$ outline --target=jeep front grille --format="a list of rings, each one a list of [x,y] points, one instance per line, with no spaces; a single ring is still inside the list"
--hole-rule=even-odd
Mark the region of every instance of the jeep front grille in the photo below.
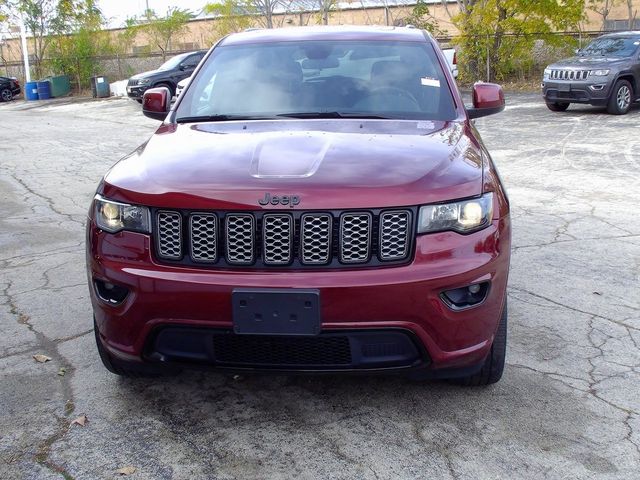
[[[341,216],[340,223],[340,260],[345,263],[362,263],[368,260],[370,252],[372,218],[369,213],[346,213]]]
[[[228,263],[238,265],[248,265],[254,263],[254,252],[255,224],[254,217],[250,214],[230,214],[225,217],[226,229],[226,242],[225,246],[226,252],[226,258]]]
[[[391,211],[382,213],[380,220],[379,253],[381,260],[398,260],[406,257],[409,245],[406,239],[408,238],[411,225],[409,212],[405,211]]]
[[[268,214],[263,216],[263,259],[266,264],[273,265],[286,265],[290,263],[292,255],[293,217],[288,214]]]
[[[191,244],[191,256],[195,261],[202,262],[213,262],[217,261],[217,238],[218,226],[217,218],[214,214],[199,213],[195,213],[190,216],[189,220]]]
[[[311,265],[318,264],[322,265],[328,263],[331,254],[332,224],[332,217],[327,214],[304,214],[301,219],[301,260],[303,264]]]
[[[229,267],[239,266],[300,268],[307,267],[328,267],[382,265],[406,262],[411,254],[414,238],[413,211],[409,209],[342,212],[186,212],[160,210],[156,212],[155,238],[156,252],[158,259],[190,265]]]
[[[559,80],[586,80],[588,76],[589,72],[588,70],[568,70],[564,69],[558,70],[553,69],[555,70],[551,70],[550,79]]]
[[[171,259],[180,259],[182,256],[182,217],[178,212],[164,211],[159,211],[157,215],[158,233],[158,253],[162,258]]]

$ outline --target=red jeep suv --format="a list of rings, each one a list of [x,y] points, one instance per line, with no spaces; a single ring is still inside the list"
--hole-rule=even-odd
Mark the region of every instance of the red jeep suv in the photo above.
[[[87,231],[87,265],[98,350],[105,367],[118,375],[148,375],[194,367],[212,367],[234,371],[400,373],[419,378],[449,378],[468,385],[492,384],[501,378],[505,359],[507,318],[506,293],[510,254],[509,203],[496,169],[470,119],[501,111],[505,100],[498,85],[479,83],[473,87],[473,106],[465,107],[440,48],[429,34],[415,28],[325,27],[249,31],[225,37],[206,54],[183,93],[172,107],[167,88],[150,89],[144,95],[143,112],[164,122],[147,142],[115,165],[100,182],[90,210]]]

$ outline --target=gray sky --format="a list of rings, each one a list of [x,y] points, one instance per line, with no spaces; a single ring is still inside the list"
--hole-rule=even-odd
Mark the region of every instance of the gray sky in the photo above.
[[[161,15],[165,13],[169,7],[176,7],[189,9],[197,14],[208,1],[206,0],[107,0],[99,0],[100,7],[104,15],[109,21],[109,27],[118,27],[122,26],[126,18],[142,14],[147,5]]]

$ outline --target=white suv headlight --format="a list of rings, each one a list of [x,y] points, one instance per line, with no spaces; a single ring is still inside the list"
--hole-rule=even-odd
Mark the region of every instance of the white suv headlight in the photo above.
[[[116,233],[123,230],[145,233],[151,233],[151,226],[150,213],[147,207],[133,205],[116,202],[104,199],[100,195],[96,195],[94,199],[94,213],[97,226],[103,230],[112,233]]]
[[[609,69],[602,69],[600,70],[593,70],[589,71],[589,75],[592,76],[605,76],[609,75],[610,71]]]
[[[419,211],[418,228],[418,233],[424,233],[451,230],[461,233],[467,233],[481,229],[489,225],[493,215],[493,193],[489,192],[478,198],[465,200],[444,204],[439,204],[422,206]]]

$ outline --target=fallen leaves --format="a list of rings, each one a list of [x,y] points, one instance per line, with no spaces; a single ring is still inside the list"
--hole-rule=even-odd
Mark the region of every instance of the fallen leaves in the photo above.
[[[76,424],[80,426],[84,427],[87,422],[88,422],[88,417],[85,415],[87,414],[83,414],[73,420],[70,425],[72,426],[72,425]]]
[[[117,474],[124,476],[130,475],[136,472],[137,471],[136,467],[131,466],[127,466],[121,468],[116,471]]]
[[[66,374],[66,368],[64,367],[60,367],[56,375],[63,376]]]
[[[49,361],[51,361],[51,357],[41,354],[36,354],[32,356],[34,360],[35,360],[40,363],[45,363]]]

